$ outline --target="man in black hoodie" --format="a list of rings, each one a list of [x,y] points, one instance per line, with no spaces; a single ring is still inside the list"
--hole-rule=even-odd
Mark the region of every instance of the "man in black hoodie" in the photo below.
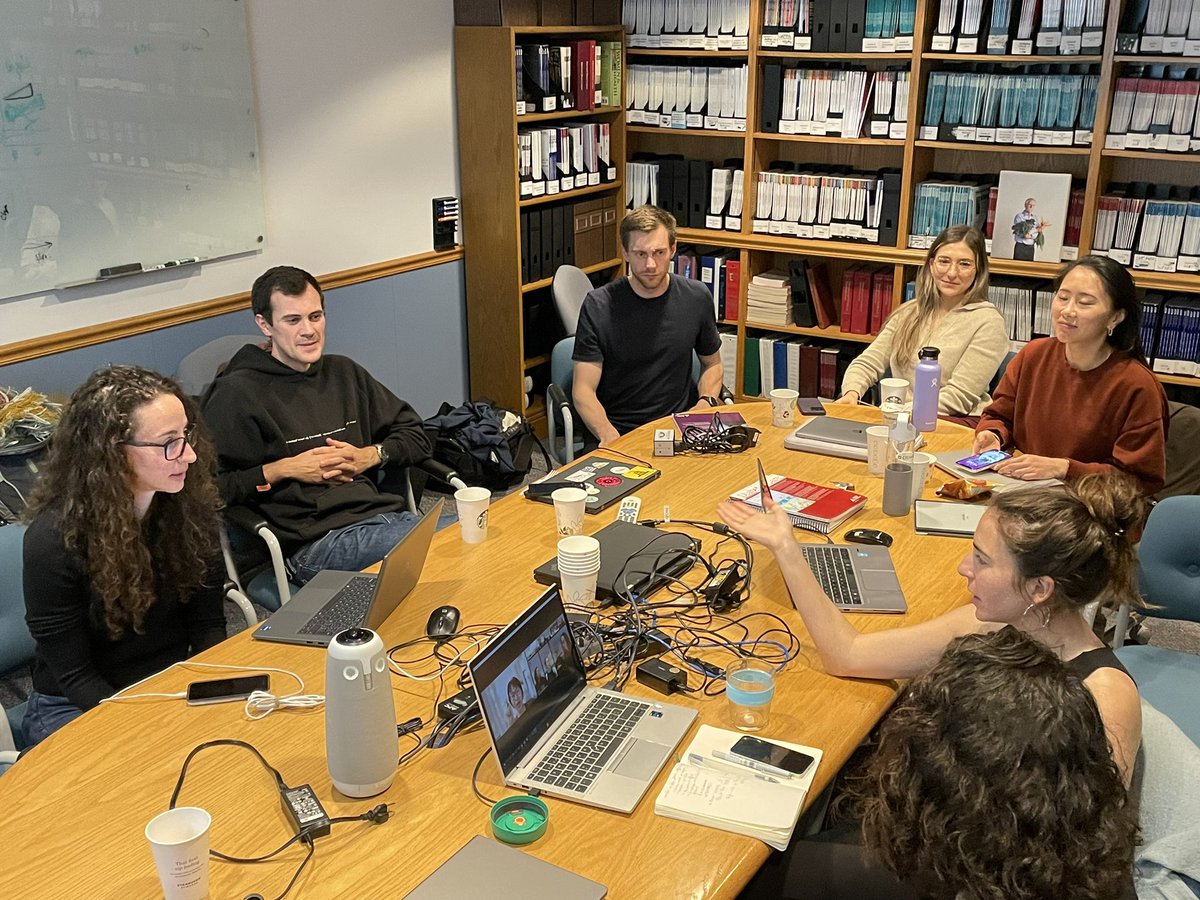
[[[358,570],[379,561],[417,521],[402,496],[380,491],[370,470],[388,463],[405,467],[430,457],[431,446],[418,414],[350,358],[323,354],[326,324],[323,293],[315,277],[299,268],[280,266],[267,271],[255,281],[251,296],[256,323],[269,342],[269,349],[247,344],[237,353],[205,394],[202,407],[217,446],[220,488],[225,501],[258,509],[281,540],[294,581],[301,585],[323,569]]]

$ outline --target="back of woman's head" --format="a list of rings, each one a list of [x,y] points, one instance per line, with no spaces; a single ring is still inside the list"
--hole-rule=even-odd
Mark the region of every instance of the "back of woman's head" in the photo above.
[[[171,379],[139,366],[115,365],[95,371],[74,392],[51,439],[48,456],[30,500],[26,518],[33,519],[46,512],[56,512],[66,547],[83,559],[97,595],[104,601],[103,617],[110,634],[117,638],[128,624],[140,631],[145,612],[153,601],[155,575],[171,580],[184,598],[202,583],[217,545],[217,511],[219,504],[214,478],[214,455],[204,428],[195,428],[191,441],[197,455],[178,494],[156,494],[144,521],[138,521],[133,504],[133,474],[122,442],[133,439],[138,410],[161,395],[177,397],[192,423],[198,419],[196,405]]]
[[[1050,576],[1055,587],[1046,607],[1048,614],[1060,609],[1077,609],[1109,592],[1117,600],[1135,600],[1136,555],[1134,547],[1151,506],[1135,480],[1122,473],[1114,471],[1083,476],[1070,486],[1034,487],[998,494],[991,507],[1007,549],[1014,555],[1019,580]]]
[[[1130,876],[1137,822],[1108,746],[1101,717],[1089,690],[1044,646],[1013,627],[992,634],[967,636],[952,643],[934,669],[914,681],[881,727],[880,743],[860,787],[865,844],[903,879],[933,897],[1002,900],[1067,897],[1105,899],[1117,896]]]

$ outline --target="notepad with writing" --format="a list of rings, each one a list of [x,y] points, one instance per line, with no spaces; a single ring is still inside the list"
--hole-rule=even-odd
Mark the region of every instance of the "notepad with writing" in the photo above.
[[[824,533],[834,529],[864,506],[867,498],[863,495],[838,488],[822,486],[776,474],[767,475],[773,501],[784,508],[794,525]],[[762,509],[761,491],[757,482],[730,494],[730,500],[740,500],[756,508]]]
[[[803,776],[775,781],[764,780],[753,771],[715,761],[713,765],[697,765],[688,761],[693,754],[706,760],[714,760],[713,751],[727,751],[742,735],[736,732],[702,724],[695,737],[672,770],[655,803],[655,812],[659,815],[756,838],[779,850],[785,849],[790,841],[805,799],[821,760],[822,750],[772,738],[773,742],[810,755],[815,761]]]

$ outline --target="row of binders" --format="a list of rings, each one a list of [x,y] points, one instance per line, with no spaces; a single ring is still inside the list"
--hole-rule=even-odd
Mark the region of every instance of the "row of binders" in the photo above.
[[[629,85],[626,116],[627,123],[678,129],[700,129],[745,132],[748,65],[737,66],[693,66],[629,65],[628,70]]]
[[[528,284],[552,277],[560,265],[572,265],[584,268],[603,263],[617,258],[616,218],[617,214],[615,197],[610,196],[576,203],[548,204],[521,210],[519,222],[521,243],[521,284]]]
[[[739,300],[741,285],[741,267],[739,251],[729,249],[707,249],[689,246],[678,249],[673,270],[677,275],[702,282],[713,296],[714,310],[718,321],[736,321],[739,314]]]
[[[906,137],[910,74],[907,69],[868,70],[864,68],[828,69],[795,68],[771,63],[763,66],[761,127],[764,132],[853,138],[876,137],[902,140]]]
[[[1156,292],[1146,292],[1142,307],[1141,334],[1143,347],[1154,371],[1165,374],[1200,376],[1200,299],[1193,295],[1166,295]]]
[[[756,179],[756,202],[752,229],[754,233],[795,236],[800,238],[846,240],[894,246],[897,236],[901,178],[900,171],[885,169],[874,173],[856,172],[847,167],[804,165],[798,170],[783,162],[774,162],[770,170],[757,173]]]
[[[1143,74],[1134,73],[1118,78],[1112,99],[1109,131],[1105,138],[1105,149],[1125,149],[1179,152],[1200,151],[1200,117],[1196,116],[1197,101],[1200,96],[1200,74],[1195,68],[1156,65],[1143,67]]]
[[[1149,185],[1143,182],[1125,183],[1113,182],[1099,199],[1092,245],[1094,253],[1105,255],[1133,268],[1163,272],[1200,272],[1200,188],[1165,185]]]
[[[626,163],[626,184],[627,210],[647,203],[658,206],[672,213],[681,227],[702,228],[717,230],[740,231],[743,200],[743,172],[741,159],[728,159],[722,167],[704,160],[686,160],[675,156],[655,157],[649,154],[639,154],[639,158]]]
[[[630,48],[663,48],[715,50],[747,50],[748,44],[751,0],[623,0],[623,20]]]
[[[910,52],[913,48],[916,0],[770,0],[765,1],[761,43],[763,47],[819,52],[883,53]]]
[[[956,141],[995,144],[1055,146],[1091,145],[1099,75],[1070,72],[1001,72],[935,71],[929,75],[924,114],[919,136],[923,140]]]
[[[1052,282],[1036,281],[1003,276],[990,276],[988,287],[988,298],[1000,311],[1005,321],[1011,349],[1015,352],[1028,341],[1051,334],[1052,325],[1051,306],[1054,295]]]
[[[585,111],[600,107],[619,105],[621,94],[622,46],[619,41],[598,41],[587,39],[560,45],[534,44],[516,44],[515,49],[515,70],[517,89],[516,114],[520,115],[569,110]]]
[[[1118,25],[1116,40],[1118,54],[1139,54],[1200,56],[1200,7],[1192,0],[1129,0],[1124,5],[1123,13]]]
[[[772,335],[757,336],[747,335],[744,344],[743,375],[743,391],[746,396],[767,396],[770,390],[777,388],[788,388],[798,391],[801,396],[833,398],[837,396],[846,368],[861,349],[837,344],[818,344],[792,336]]]
[[[612,160],[611,125],[607,123],[571,123],[558,126],[522,127],[518,131],[519,167],[519,191],[521,199],[553,195],[617,180],[617,170]]]
[[[1099,54],[1103,42],[1106,0],[968,0],[938,0],[931,46],[933,52],[982,53],[1001,55],[1062,55]]]

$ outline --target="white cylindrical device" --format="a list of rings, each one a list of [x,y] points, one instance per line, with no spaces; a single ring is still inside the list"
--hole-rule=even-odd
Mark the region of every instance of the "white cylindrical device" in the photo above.
[[[363,628],[351,628],[336,635],[328,646],[326,674],[326,743],[328,768],[335,788],[347,796],[359,798],[373,796],[387,789],[395,778],[398,756],[395,711],[384,644],[376,632]]]

